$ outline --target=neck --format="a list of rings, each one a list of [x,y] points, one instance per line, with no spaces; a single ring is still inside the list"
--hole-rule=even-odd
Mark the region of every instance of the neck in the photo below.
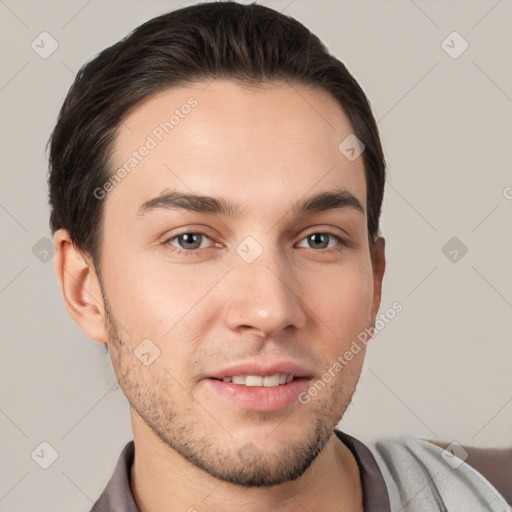
[[[195,467],[162,442],[153,436],[142,435],[138,437],[134,429],[135,454],[130,476],[132,492],[140,512],[220,512],[229,512],[243,510],[249,512],[273,509],[288,512],[307,510],[311,512],[347,510],[354,512],[363,512],[362,501],[362,489],[358,466],[350,450],[333,434],[322,451],[304,474],[294,481],[271,487],[246,488],[221,481]]]

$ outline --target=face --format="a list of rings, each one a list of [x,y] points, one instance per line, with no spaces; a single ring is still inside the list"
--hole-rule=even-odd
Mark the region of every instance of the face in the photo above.
[[[337,147],[353,130],[336,101],[323,91],[277,84],[251,90],[227,81],[215,81],[161,92],[137,107],[120,127],[114,149],[114,171],[125,168],[106,188],[101,265],[102,289],[108,313],[109,350],[118,381],[130,403],[134,429],[161,440],[194,465],[223,480],[247,486],[277,484],[300,477],[324,447],[351,400],[361,369],[365,347],[340,371],[332,372],[333,365],[363,330],[373,325],[379,302],[368,244],[365,177],[362,157],[349,161]],[[316,394],[307,392],[320,379]],[[324,377],[331,368],[331,379]]]

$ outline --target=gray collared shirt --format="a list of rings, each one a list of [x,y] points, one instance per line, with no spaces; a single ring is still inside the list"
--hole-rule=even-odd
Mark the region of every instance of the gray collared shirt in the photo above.
[[[360,441],[353,437],[335,429],[335,434],[351,451],[359,467],[363,496],[363,506],[365,512],[392,512],[386,483],[380,468],[369,448]],[[130,441],[125,446],[120,455],[113,474],[103,492],[89,512],[140,512],[135,502],[130,485],[130,472],[134,456],[134,442]],[[473,462],[472,467],[485,472],[485,476],[491,480],[494,487],[480,474],[482,478],[492,489],[500,491],[504,499],[511,501],[512,488],[512,449],[508,450],[475,448],[466,462]],[[497,508],[492,510],[506,510],[506,508]]]

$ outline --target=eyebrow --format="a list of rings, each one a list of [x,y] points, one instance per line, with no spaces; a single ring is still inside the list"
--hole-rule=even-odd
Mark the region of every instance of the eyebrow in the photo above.
[[[232,203],[222,198],[175,191],[170,191],[149,200],[142,204],[138,211],[137,216],[142,216],[152,211],[161,209],[168,210],[181,209],[185,210],[231,217],[238,217],[242,215],[240,205]],[[343,189],[337,189],[333,191],[325,191],[297,201],[292,207],[290,211],[297,216],[318,212],[349,208],[364,215],[365,211],[359,200],[351,193]]]

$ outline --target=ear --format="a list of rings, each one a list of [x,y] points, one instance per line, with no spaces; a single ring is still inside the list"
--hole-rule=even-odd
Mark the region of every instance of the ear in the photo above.
[[[79,252],[70,239],[69,234],[66,230],[60,229],[55,232],[53,239],[55,248],[54,267],[65,306],[68,313],[90,339],[102,343],[107,343],[108,337],[105,327],[104,307],[100,284],[95,272],[94,265]]]
[[[382,237],[378,237],[374,244],[373,248],[371,250],[371,255],[373,274],[373,294],[371,314],[371,325],[374,326],[381,301],[382,287],[382,283],[385,270],[385,239]]]

